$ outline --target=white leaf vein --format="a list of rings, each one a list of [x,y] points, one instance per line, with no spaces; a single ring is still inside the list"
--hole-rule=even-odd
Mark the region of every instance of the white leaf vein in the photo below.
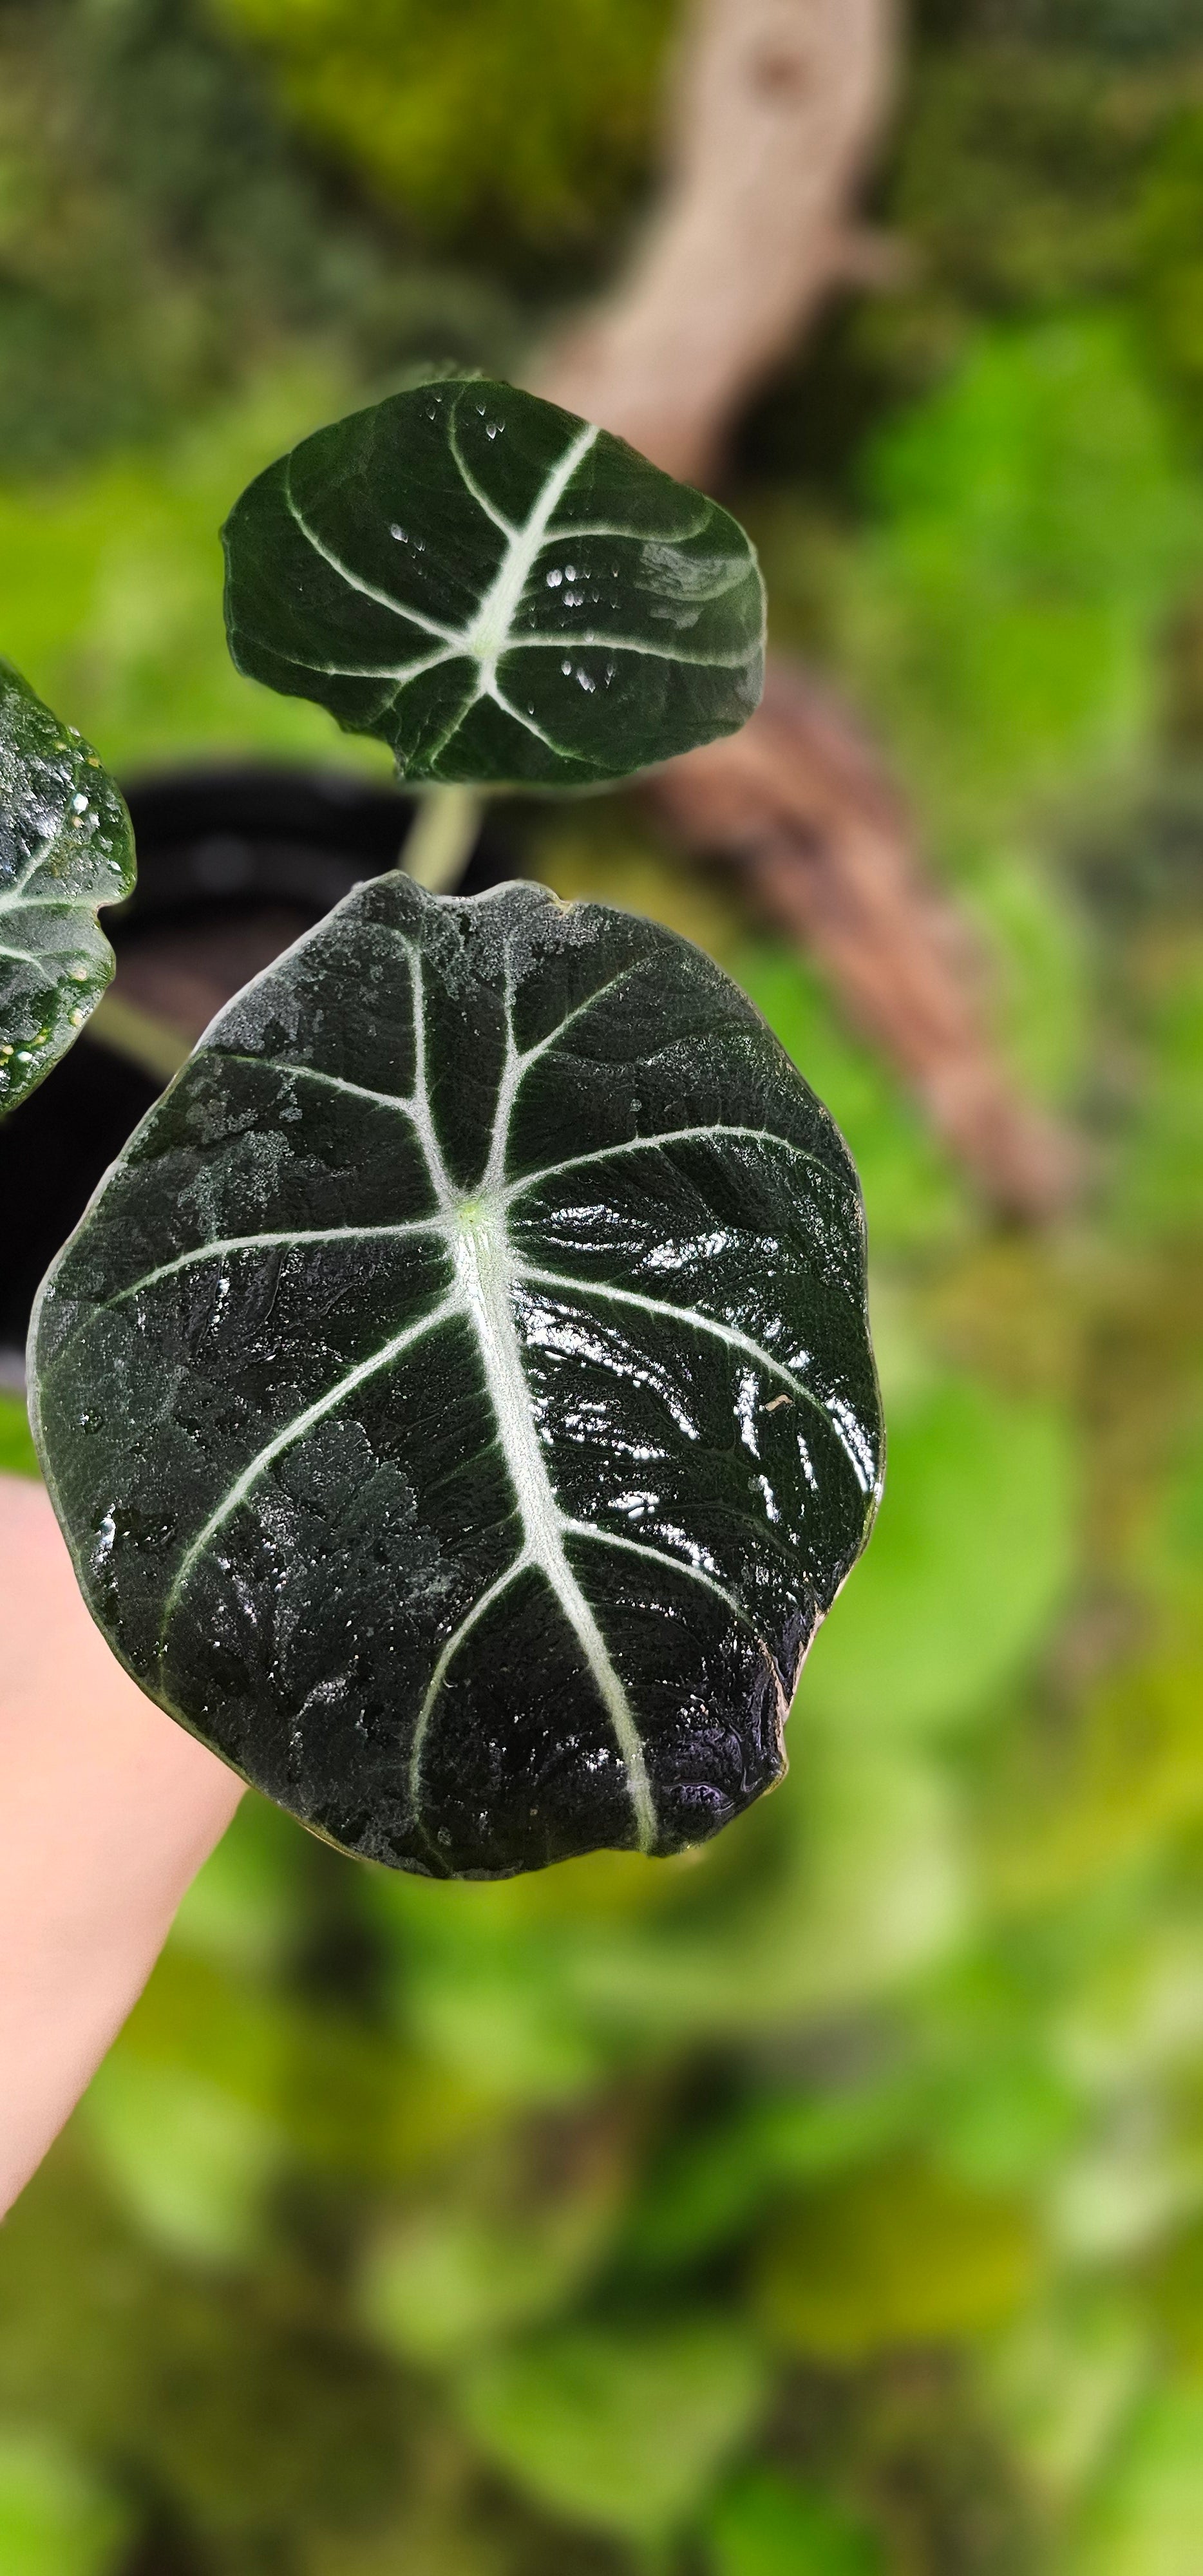
[[[274,657],[296,667],[332,676],[396,681],[403,687],[433,669],[455,660],[466,658],[452,642],[428,654],[419,653],[413,661],[404,664],[342,665],[316,659],[313,655],[290,652],[277,644],[271,646]]]
[[[862,1461],[849,1443],[840,1420],[825,1401],[795,1371],[752,1336],[697,1309],[685,1307],[667,1298],[659,1299],[608,1283],[573,1278],[522,1260],[514,1261],[515,1275],[522,1280],[578,1298],[594,1297],[640,1310],[657,1320],[668,1319],[716,1339],[754,1360],[761,1368],[784,1383],[802,1401],[819,1414],[835,1438],[863,1493],[870,1490]]]
[[[746,664],[750,647],[729,653],[700,654],[692,653],[679,644],[590,631],[582,632],[566,627],[562,632],[550,634],[522,631],[512,633],[503,657],[508,660],[513,654],[530,650],[553,651],[565,657],[579,650],[593,649],[663,660],[693,668],[706,669],[738,669]]]
[[[480,693],[489,695],[506,715],[563,761],[596,770],[597,764],[584,755],[559,742],[546,731],[531,714],[517,708],[500,687],[494,677],[487,691]]]
[[[0,910],[4,910],[32,899],[24,897],[24,890],[54,850],[57,841],[61,838],[62,827],[61,820],[50,833],[46,834],[31,853],[14,885],[0,893]]]
[[[561,520],[551,527],[548,535],[559,541],[598,538],[615,538],[654,544],[677,544],[691,542],[705,527],[713,505],[702,498],[700,514],[692,526],[667,528],[635,527],[605,522],[578,522]]]
[[[315,1066],[276,1057],[241,1052],[221,1047],[213,1050],[222,1060],[317,1084],[361,1102],[393,1111],[414,1123],[413,1101],[405,1095],[379,1091]]]
[[[408,1786],[413,1822],[422,1832],[422,1762],[429,1726],[447,1674],[462,1645],[485,1613],[531,1563],[524,1548],[509,1565],[476,1599],[443,1646],[436,1661],[416,1720],[409,1761]]]
[[[597,1542],[648,1560],[705,1588],[722,1603],[727,1612],[748,1629],[767,1664],[774,1682],[782,1715],[788,1713],[782,1676],[776,1658],[738,1597],[703,1569],[686,1558],[676,1556],[667,1550],[606,1529],[595,1523],[566,1520],[564,1526],[567,1535]]]
[[[448,442],[453,461],[466,490],[480,509],[511,542],[520,533],[515,525],[489,497],[469,467],[460,448],[454,411],[448,418]]]
[[[98,908],[98,896],[90,892],[36,896],[23,896],[18,903],[11,907],[21,912],[43,909],[62,912],[82,912],[92,916]]]
[[[313,550],[350,588],[388,610],[402,620],[438,637],[446,644],[454,644],[460,640],[455,629],[406,603],[358,573],[328,545],[307,519],[297,503],[292,488],[290,461],[285,468],[284,485],[286,505],[296,525]]]
[[[324,1394],[291,1419],[249,1462],[216,1506],[182,1557],[166,1597],[160,1631],[160,1653],[165,1653],[168,1629],[194,1567],[227,1521],[274,1462],[357,1389],[392,1364],[423,1337],[463,1313],[462,1302],[454,1294],[441,1300],[427,1315],[406,1326],[327,1389]]]
[[[210,1240],[191,1248],[141,1276],[98,1306],[95,1313],[107,1312],[136,1295],[194,1266],[242,1253],[333,1244],[391,1240],[425,1234],[446,1232],[444,1220],[440,1217],[378,1224],[354,1224],[335,1227],[266,1231]]]
[[[705,1142],[717,1137],[739,1138],[780,1148],[825,1173],[829,1170],[821,1157],[772,1131],[724,1121],[637,1136],[573,1156],[524,1176],[508,1185],[507,1197],[512,1199],[542,1185],[545,1181],[632,1152],[656,1149],[680,1143]]]

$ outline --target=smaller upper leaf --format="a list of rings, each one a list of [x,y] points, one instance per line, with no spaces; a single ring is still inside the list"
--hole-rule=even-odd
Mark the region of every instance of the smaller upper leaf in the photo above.
[[[69,1048],[112,977],[115,959],[96,919],[98,907],[121,900],[132,891],[135,871],[131,826],[122,798],[89,745],[50,711],[7,662],[0,658],[0,1113],[21,1101]]]
[[[512,385],[461,379],[421,385],[315,433],[260,475],[237,502],[223,533],[227,556],[226,618],[231,651],[240,670],[286,693],[317,698],[346,730],[373,733],[391,745],[403,777],[436,781],[581,787],[623,776],[739,728],[756,707],[763,682],[764,594],[754,551],[737,521],[711,501],[657,469],[623,441]]]

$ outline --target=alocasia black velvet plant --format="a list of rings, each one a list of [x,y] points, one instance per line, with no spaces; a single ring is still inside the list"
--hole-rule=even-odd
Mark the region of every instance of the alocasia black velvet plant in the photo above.
[[[0,658],[0,1114],[21,1102],[70,1046],[112,977],[114,955],[97,922],[98,909],[129,894],[134,881],[134,855],[129,819],[117,790],[89,745],[45,706],[8,662]]]
[[[711,1835],[780,1775],[788,1705],[808,1642],[865,1541],[881,1482],[881,1424],[865,1309],[863,1221],[855,1174],[836,1128],[753,1008],[712,961],[664,928],[520,883],[469,899],[429,894],[403,868],[361,887],[227,1006],[131,1141],[44,1282],[31,1338],[32,1412],[49,1484],[92,1613],[141,1687],[253,1782],[345,1850],[434,1875],[501,1876],[604,1844],[666,1854]],[[391,743],[403,777],[447,786],[593,786],[735,729],[757,703],[764,607],[755,556],[734,520],[605,434],[511,387],[461,379],[419,387],[319,433],[256,480],[227,523],[227,626],[238,666]]]

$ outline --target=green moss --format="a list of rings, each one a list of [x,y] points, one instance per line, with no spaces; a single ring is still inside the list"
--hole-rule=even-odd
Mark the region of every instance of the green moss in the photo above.
[[[290,139],[260,76],[199,0],[112,0],[15,0],[0,16],[0,474],[60,473],[88,457],[169,433],[177,419],[228,393],[263,365],[305,352],[368,383],[418,357],[497,362],[513,333],[506,299],[480,279],[412,250],[407,259],[363,207],[353,207]]]
[[[220,13],[277,67],[286,104],[302,126],[436,241],[481,244],[482,234],[494,234],[494,250],[535,245],[545,253],[595,243],[626,209],[632,184],[646,166],[659,64],[671,21],[669,0],[580,0],[568,17],[554,0],[526,0],[518,13],[504,0],[366,0],[313,0],[301,11],[281,0],[220,0]]]

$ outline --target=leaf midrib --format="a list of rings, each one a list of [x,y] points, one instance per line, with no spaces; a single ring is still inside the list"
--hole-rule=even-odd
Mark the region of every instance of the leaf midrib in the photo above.
[[[596,443],[599,432],[589,424],[574,438],[545,482],[539,496],[526,521],[512,534],[500,567],[465,638],[465,647],[481,665],[481,691],[493,692],[497,663],[507,646],[514,617],[538,553],[547,536],[554,511],[582,460]]]
[[[503,1457],[515,1491],[524,1532],[523,1561],[543,1575],[575,1633],[602,1700],[624,1764],[641,1850],[650,1849],[656,1837],[657,1820],[641,1742],[631,1705],[594,1614],[569,1563],[564,1546],[566,1523],[557,1501],[537,1433],[514,1312],[512,1262],[502,1213],[495,1205],[474,1217],[462,1230],[456,1267],[465,1311],[475,1331]],[[415,1734],[413,1781],[419,1795],[422,1730]]]
[[[569,1518],[560,1508],[540,1443],[515,1314],[515,1297],[526,1280],[587,1297],[595,1284],[541,1272],[519,1258],[510,1239],[506,1212],[514,1195],[545,1174],[507,1185],[505,1175],[510,1128],[524,1074],[562,1037],[565,1027],[596,1005],[625,975],[610,978],[530,1048],[517,1049],[510,996],[506,1002],[506,1044],[485,1171],[475,1193],[464,1193],[451,1183],[433,1120],[425,1061],[426,1020],[421,957],[400,931],[412,984],[415,1049],[414,1089],[408,1096],[374,1093],[313,1068],[253,1057],[244,1060],[328,1082],[405,1116],[420,1145],[439,1214],[387,1227],[312,1229],[227,1239],[182,1255],[118,1294],[121,1299],[199,1259],[262,1246],[423,1233],[442,1234],[455,1261],[455,1285],[426,1314],[402,1328],[283,1428],[245,1467],[189,1546],[168,1592],[160,1633],[160,1662],[166,1655],[168,1630],[191,1572],[221,1527],[276,1458],[358,1388],[445,1324],[463,1320],[473,1328],[502,1453],[520,1514],[523,1540],[511,1564],[479,1594],[436,1660],[414,1733],[410,1762],[413,1823],[421,1831],[421,1769],[428,1728],[449,1668],[465,1639],[492,1602],[527,1569],[541,1573],[571,1626],[602,1701],[624,1766],[641,1849],[653,1847],[659,1827],[638,1725],[600,1626],[566,1553],[566,1539],[593,1539],[657,1561],[681,1578],[698,1580],[750,1629],[769,1666],[783,1715],[785,1690],[774,1657],[737,1599],[705,1572],[666,1551]],[[623,1300],[735,1343],[805,1394],[840,1436],[825,1406],[767,1350],[698,1311],[623,1291]],[[674,1131],[665,1138],[638,1139],[568,1161],[560,1170],[644,1145],[728,1132],[752,1135],[816,1159],[770,1131],[717,1127]]]

